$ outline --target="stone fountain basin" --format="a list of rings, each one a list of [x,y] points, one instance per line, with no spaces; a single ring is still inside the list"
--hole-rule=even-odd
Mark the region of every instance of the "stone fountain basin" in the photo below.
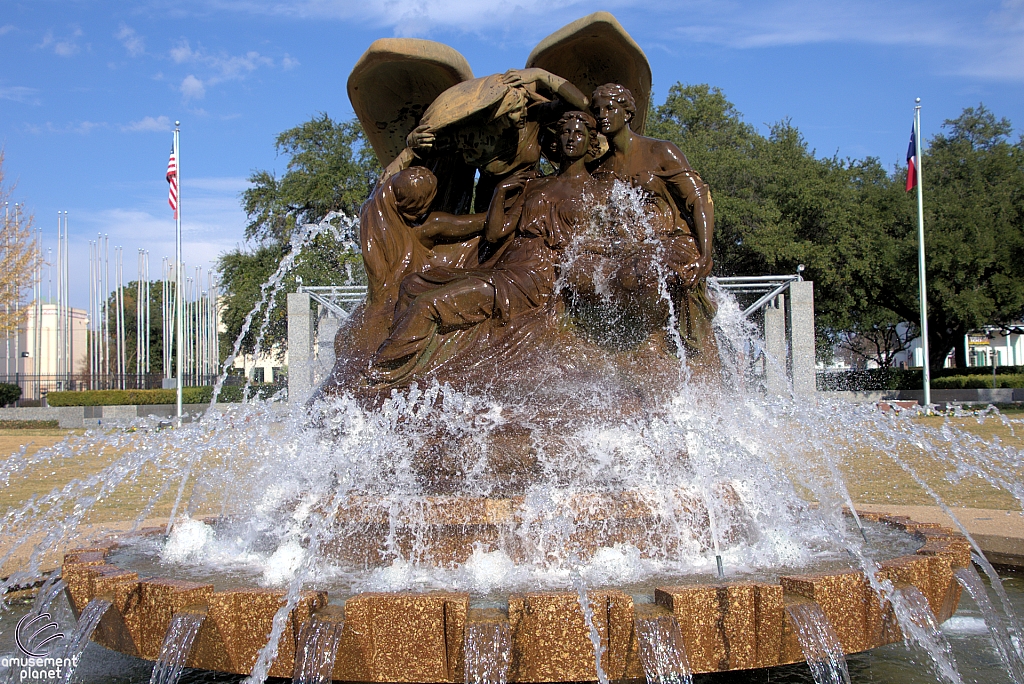
[[[777,582],[729,581],[679,584],[655,588],[652,603],[641,603],[620,589],[593,589],[588,595],[603,648],[602,667],[610,679],[643,679],[634,619],[674,615],[694,674],[769,667],[803,661],[804,657],[784,609],[793,602],[814,601],[820,605],[846,653],[863,651],[903,639],[891,607],[881,603],[861,571],[781,576]],[[593,644],[575,591],[510,593],[506,611],[471,608],[469,593],[440,592],[361,593],[344,600],[344,626],[332,678],[339,681],[453,683],[465,681],[463,642],[468,623],[507,621],[512,633],[510,682],[565,682],[597,679]],[[174,613],[187,610],[207,613],[187,662],[188,667],[241,674],[249,674],[267,640],[275,613],[284,605],[284,590],[246,588],[216,591],[213,585],[165,578],[143,578],[106,560],[118,541],[112,540],[93,547],[68,551],[61,569],[71,607],[77,616],[94,597],[107,598],[112,604],[92,637],[99,644],[129,655],[155,661]],[[970,564],[970,546],[963,537],[940,525],[915,522],[905,517],[865,514],[862,518],[887,524],[915,536],[922,545],[915,553],[882,562],[877,577],[898,587],[913,585],[923,593],[938,622],[946,621],[957,609],[961,592],[952,571]],[[292,677],[300,626],[315,613],[322,619],[342,621],[342,610],[322,591],[305,591],[289,616],[270,676]]]

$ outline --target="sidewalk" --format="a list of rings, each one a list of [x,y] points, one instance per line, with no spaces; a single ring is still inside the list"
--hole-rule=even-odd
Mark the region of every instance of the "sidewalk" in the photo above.
[[[1024,513],[1018,511],[966,508],[951,508],[957,518],[979,545],[987,558],[992,564],[1024,569]],[[857,504],[858,512],[884,513],[905,516],[922,523],[937,523],[957,530],[952,520],[937,506],[917,506],[865,504]]]

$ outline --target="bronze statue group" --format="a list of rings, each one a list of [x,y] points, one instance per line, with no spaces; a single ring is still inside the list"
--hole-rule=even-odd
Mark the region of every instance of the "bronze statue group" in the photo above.
[[[708,189],[675,144],[642,136],[631,128],[637,109],[631,90],[614,82],[599,86],[588,96],[565,79],[536,67],[465,81],[445,90],[432,102],[406,139],[406,147],[388,166],[361,212],[361,246],[369,285],[367,301],[337,341],[338,363],[325,387],[374,393],[435,380],[488,391],[534,392],[554,381],[576,384],[597,373],[621,374],[622,363],[636,367],[636,385],[655,357],[670,366],[681,357],[711,373],[719,366],[710,323],[715,311],[704,284],[712,265],[713,203]],[[625,195],[640,206],[639,212],[615,211]]]

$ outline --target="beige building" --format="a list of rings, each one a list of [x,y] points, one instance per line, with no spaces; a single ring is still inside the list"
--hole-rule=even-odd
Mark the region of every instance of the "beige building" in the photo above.
[[[43,304],[37,322],[37,307],[31,304],[26,307],[26,315],[19,328],[18,334],[0,338],[0,375],[5,376],[5,382],[21,384],[23,399],[37,399],[39,390],[56,389],[55,383],[62,384],[68,372],[77,379],[88,372],[88,316],[85,310],[74,308],[69,309],[69,336],[63,352],[59,349],[58,322],[58,308],[56,304]],[[62,370],[64,377],[57,377]]]

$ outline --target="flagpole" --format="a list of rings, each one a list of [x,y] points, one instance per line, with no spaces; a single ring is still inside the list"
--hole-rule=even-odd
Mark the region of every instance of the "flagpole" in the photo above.
[[[919,274],[920,322],[923,358],[923,377],[924,407],[927,412],[931,404],[930,387],[930,373],[927,308],[925,253],[923,209],[922,161],[921,148],[920,113],[920,98],[916,98],[914,125],[915,137],[915,149],[918,226],[919,252]]]
[[[182,300],[181,263],[182,252],[180,208],[181,202],[180,162],[179,143],[179,121],[175,121],[174,140],[175,166],[175,173],[177,189],[177,208],[175,212],[176,226],[176,248],[175,271],[176,294],[175,299],[176,339],[176,411],[179,427],[182,420],[182,392],[183,376],[182,371],[183,351],[183,336],[182,332],[183,320]]]

